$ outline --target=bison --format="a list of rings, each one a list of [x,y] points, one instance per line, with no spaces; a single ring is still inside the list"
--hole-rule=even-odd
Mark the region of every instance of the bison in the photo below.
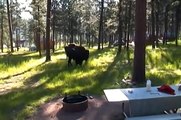
[[[69,45],[64,47],[66,55],[67,55],[68,59],[68,66],[72,65],[71,62],[72,59],[75,61],[76,65],[82,65],[82,64],[84,60],[87,61],[89,57],[89,50],[87,50],[83,47],[81,46],[77,46],[74,44],[69,44]]]

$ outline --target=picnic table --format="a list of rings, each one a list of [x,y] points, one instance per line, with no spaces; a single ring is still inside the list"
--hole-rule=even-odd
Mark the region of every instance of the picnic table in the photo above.
[[[175,95],[167,94],[168,93],[159,92],[157,88],[160,86],[157,86],[151,87],[151,91],[150,92],[146,91],[146,87],[134,88],[116,89],[105,89],[104,92],[106,97],[109,102],[118,102],[122,104],[124,112],[130,117],[141,116],[150,115],[154,115],[164,113],[162,112],[180,108],[181,108],[181,91],[179,90],[178,89],[178,85],[172,85],[171,88],[175,90]]]

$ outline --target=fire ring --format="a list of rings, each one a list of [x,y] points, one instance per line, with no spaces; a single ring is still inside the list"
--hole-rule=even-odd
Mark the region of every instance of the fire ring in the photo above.
[[[85,96],[78,94],[79,95],[75,95],[65,96],[63,100],[63,110],[67,112],[78,112],[85,111],[88,107],[88,98]]]

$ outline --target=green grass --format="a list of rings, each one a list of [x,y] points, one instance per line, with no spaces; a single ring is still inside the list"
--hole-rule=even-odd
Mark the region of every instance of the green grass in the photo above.
[[[31,115],[34,111],[35,113],[37,107],[46,101],[51,99],[57,96],[62,96],[66,93],[71,94],[76,93],[80,91],[85,94],[87,93],[91,94],[102,95],[103,93],[103,89],[110,88],[118,88],[129,87],[119,81],[126,77],[131,76],[132,73],[133,53],[131,49],[129,63],[127,59],[127,54],[124,49],[120,55],[116,55],[117,49],[115,48],[105,48],[104,50],[98,51],[94,49],[90,49],[90,58],[88,62],[81,66],[76,66],[68,67],[66,57],[63,50],[56,51],[56,53],[52,55],[52,59],[49,63],[44,63],[45,59],[44,57],[40,58],[38,57],[38,53],[31,53],[27,52],[15,53],[11,55],[6,55],[0,56],[0,94],[0,120],[17,119],[24,119]],[[167,47],[162,47],[152,50],[150,46],[147,47],[146,58],[146,78],[152,79],[153,85],[160,85],[164,83],[173,84],[179,83],[181,79],[181,65],[179,64],[181,61],[181,46],[177,47],[170,45],[165,46]]]
[[[146,76],[152,80],[155,85],[159,85],[164,83],[171,84],[178,84],[181,80],[181,63],[180,65],[181,59],[181,51],[180,53],[181,47],[179,46],[175,47],[174,45],[167,45],[167,47],[165,48],[159,48],[154,50],[150,49],[147,49],[147,53],[146,58],[147,58],[146,65]]]

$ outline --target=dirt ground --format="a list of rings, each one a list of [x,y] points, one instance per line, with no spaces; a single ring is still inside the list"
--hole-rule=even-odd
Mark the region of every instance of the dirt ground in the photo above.
[[[42,105],[40,107],[37,112],[31,117],[27,119],[30,120],[124,120],[124,118],[122,115],[121,107],[119,103],[108,103],[104,96],[101,96],[97,97],[93,96],[93,99],[88,99],[88,107],[86,111],[80,112],[71,113],[63,111],[62,108],[63,107],[62,102],[62,98],[58,98]]]

